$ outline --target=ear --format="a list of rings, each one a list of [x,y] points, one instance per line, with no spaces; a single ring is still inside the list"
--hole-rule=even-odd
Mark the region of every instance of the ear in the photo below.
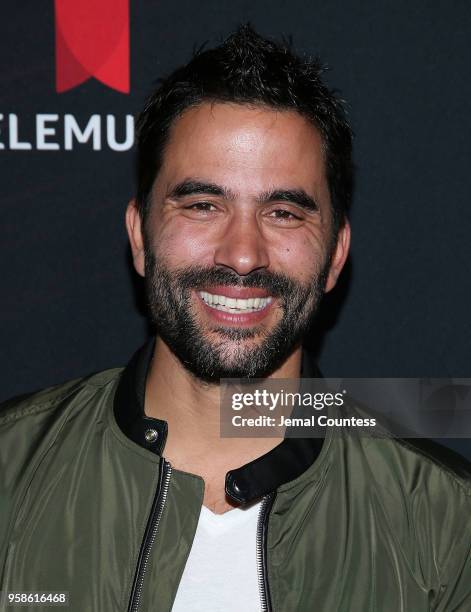
[[[350,246],[351,234],[351,227],[347,219],[339,231],[335,248],[332,258],[325,289],[325,293],[329,292],[335,287],[338,278],[347,258]]]
[[[136,202],[133,198],[128,204],[125,217],[127,231],[133,258],[134,266],[138,274],[144,277],[145,275],[144,258],[144,242],[142,233],[141,220]]]

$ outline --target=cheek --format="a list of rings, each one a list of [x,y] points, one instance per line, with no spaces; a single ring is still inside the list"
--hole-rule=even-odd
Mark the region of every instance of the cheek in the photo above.
[[[276,249],[272,258],[273,266],[291,276],[303,282],[310,282],[315,274],[318,274],[324,265],[326,254],[322,240],[314,236],[306,236],[287,237],[276,245]]]
[[[163,255],[171,264],[177,266],[200,265],[210,264],[213,250],[210,246],[211,242],[209,239],[208,232],[201,228],[196,231],[193,224],[186,222],[173,222],[162,225],[159,232],[155,233],[155,247],[159,253]]]

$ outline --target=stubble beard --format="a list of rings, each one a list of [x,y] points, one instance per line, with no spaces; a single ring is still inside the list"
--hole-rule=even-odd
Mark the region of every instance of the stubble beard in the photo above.
[[[145,253],[145,280],[147,300],[151,321],[156,328],[156,332],[186,369],[198,379],[207,383],[219,383],[221,378],[265,378],[281,366],[300,343],[310,327],[323,295],[328,273],[330,257],[307,285],[280,273],[257,270],[245,276],[240,276],[229,268],[192,266],[171,270],[163,258],[146,246]],[[276,299],[281,309],[281,317],[271,330],[262,323],[250,328],[241,328],[219,325],[204,330],[196,315],[192,301],[192,292],[216,285],[263,288]]]

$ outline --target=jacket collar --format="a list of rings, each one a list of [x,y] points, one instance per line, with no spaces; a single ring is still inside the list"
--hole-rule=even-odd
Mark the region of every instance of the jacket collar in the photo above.
[[[284,438],[282,442],[266,454],[226,474],[226,494],[236,501],[245,504],[276,490],[280,486],[298,477],[310,467],[319,455],[323,444],[323,438]],[[146,416],[144,412],[144,403],[146,379],[154,351],[155,339],[154,337],[136,352],[122,373],[114,399],[114,413],[118,425],[125,435],[138,445],[145,448],[158,455],[163,455],[168,429],[167,422]],[[301,378],[313,378],[322,376],[307,350],[303,348]]]

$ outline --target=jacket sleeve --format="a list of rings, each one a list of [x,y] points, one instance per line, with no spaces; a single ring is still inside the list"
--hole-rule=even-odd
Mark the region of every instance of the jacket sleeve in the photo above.
[[[8,406],[0,405],[0,574],[8,548],[10,530],[24,490],[25,482],[28,471],[34,469],[35,451],[39,446],[44,433],[44,429],[47,412],[38,411],[37,413],[28,410],[29,406],[20,401],[10,401]]]
[[[449,553],[443,562],[440,582],[441,590],[438,596],[436,606],[433,608],[434,612],[471,612],[471,498],[470,494],[465,494],[462,503],[456,503],[456,507],[459,508],[454,525],[443,525],[444,532],[448,533],[451,543]]]
[[[51,445],[61,422],[60,413],[56,409],[61,400],[73,391],[75,380],[71,383],[47,389],[43,391],[14,398],[0,405],[0,585],[4,565],[8,551],[12,528],[21,506],[21,502],[33,473],[44,454]]]
[[[436,612],[471,612],[471,543],[468,539],[465,544],[464,558],[459,558],[460,552],[457,551],[457,563],[450,567],[443,594],[436,608]]]

